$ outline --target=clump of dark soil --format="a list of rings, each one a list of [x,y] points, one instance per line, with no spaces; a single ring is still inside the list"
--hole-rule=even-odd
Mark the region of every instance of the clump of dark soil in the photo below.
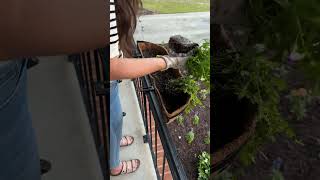
[[[197,43],[194,43],[192,42],[188,39],[180,35],[177,35],[170,37],[169,42],[169,48],[178,53],[187,53],[199,46]]]

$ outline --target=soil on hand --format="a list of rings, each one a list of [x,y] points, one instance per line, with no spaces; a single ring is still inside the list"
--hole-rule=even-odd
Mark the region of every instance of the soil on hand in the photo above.
[[[182,91],[170,86],[170,80],[178,79],[173,69],[167,69],[169,70],[163,72],[159,72],[152,74],[152,77],[154,77],[156,86],[158,89],[161,95],[168,113],[171,113],[178,109],[182,106],[188,102],[188,94],[187,94]]]
[[[196,180],[198,176],[198,169],[197,171],[198,163],[198,155],[203,151],[210,152],[210,145],[204,144],[204,140],[207,136],[210,129],[210,99],[209,95],[203,102],[203,107],[198,106],[194,108],[191,113],[187,115],[183,114],[184,120],[184,125],[179,125],[176,120],[168,125],[169,130],[172,138],[177,149],[179,158],[180,158],[186,172],[189,180]],[[192,144],[188,144],[184,136],[192,129],[195,134],[195,138]],[[192,119],[197,112],[201,122],[197,125],[192,125]]]

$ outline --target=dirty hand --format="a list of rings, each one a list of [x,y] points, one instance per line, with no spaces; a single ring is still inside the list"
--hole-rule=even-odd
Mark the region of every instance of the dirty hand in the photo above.
[[[177,69],[182,69],[184,68],[189,57],[170,57],[172,56],[164,55],[166,56],[161,56],[161,57],[166,63],[166,68],[163,70],[166,70],[170,68]]]

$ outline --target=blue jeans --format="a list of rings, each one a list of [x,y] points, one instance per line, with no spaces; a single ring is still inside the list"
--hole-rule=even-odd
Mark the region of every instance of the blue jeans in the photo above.
[[[20,60],[13,60],[15,61],[0,62],[0,180],[40,180],[40,164],[34,131],[32,127],[31,117],[28,110],[27,93],[26,61]]]
[[[122,136],[122,131],[123,119],[122,108],[120,102],[119,92],[118,83],[117,81],[111,81],[110,84],[110,168],[114,168],[120,165],[120,154],[119,156],[120,148],[120,143]]]

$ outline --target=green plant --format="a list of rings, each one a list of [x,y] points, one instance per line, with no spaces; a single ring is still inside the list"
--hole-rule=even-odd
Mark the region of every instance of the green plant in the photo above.
[[[239,71],[235,73],[241,75],[233,80],[231,87],[238,94],[240,98],[244,97],[248,98],[254,103],[258,105],[258,115],[256,132],[253,138],[243,149],[240,154],[241,161],[247,164],[255,161],[255,154],[261,145],[270,140],[275,140],[275,134],[284,133],[292,138],[296,137],[286,121],[281,115],[278,108],[279,104],[279,97],[285,86],[280,74],[274,73],[274,69],[280,68],[284,62],[296,63],[303,72],[311,79],[319,85],[320,79],[317,74],[320,74],[319,52],[320,42],[320,23],[319,19],[320,11],[320,2],[315,0],[306,1],[302,0],[248,0],[248,17],[250,17],[251,25],[254,30],[251,36],[252,44],[263,44],[265,47],[265,52],[252,54],[253,50],[242,52],[244,58],[241,58],[241,62],[235,63],[235,68],[239,67]],[[291,111],[295,112],[298,118],[303,118],[305,111],[305,107],[308,100],[304,97],[291,96],[290,101],[291,107]],[[272,53],[267,56],[268,52]]]
[[[269,140],[274,140],[276,135],[280,133],[285,133],[290,137],[294,137],[294,133],[289,126],[288,122],[282,117],[279,110],[280,96],[281,92],[286,89],[286,84],[277,73],[274,72],[274,69],[280,66],[280,63],[271,61],[262,53],[258,53],[251,48],[248,48],[242,52],[238,59],[234,57],[221,60],[216,60],[215,62],[217,66],[214,65],[214,75],[219,76],[232,77],[230,78],[226,78],[225,82],[215,86],[215,94],[219,94],[225,92],[231,92],[237,95],[240,99],[245,98],[250,100],[252,104],[257,105],[257,119],[256,132],[251,141],[248,142],[240,153],[240,159],[246,166],[255,161],[255,155],[261,145],[262,145]]]
[[[193,131],[193,129],[189,131],[185,136],[186,139],[188,144],[190,144],[194,141],[195,135]]]
[[[198,97],[198,93],[200,90],[199,83],[193,78],[194,77],[190,75],[188,76],[182,77],[178,79],[172,80],[169,82],[169,86],[176,89],[176,90],[180,90],[189,95],[190,95],[190,103],[187,107],[185,112],[189,114],[193,108],[199,105],[202,105],[202,103],[200,99]]]
[[[177,118],[177,121],[179,125],[183,125],[184,121],[184,117],[181,115],[180,114]]]
[[[204,83],[207,87],[209,90],[210,84],[210,43],[207,41],[205,41],[201,46],[196,49],[195,50],[195,55],[189,58],[186,65],[187,67],[188,73],[193,76],[195,80],[199,81],[203,81]]]
[[[202,100],[205,100],[206,99],[208,94],[209,94],[209,90],[207,89],[203,89],[199,92],[200,94],[200,96]]]
[[[204,139],[204,143],[208,145],[210,144],[210,132],[208,132],[208,134]]]
[[[198,125],[200,123],[200,119],[198,115],[196,113],[193,118],[193,122],[192,120],[193,124],[194,125]]]
[[[312,92],[318,92],[320,95],[320,63],[319,59],[320,51],[320,1],[316,0],[304,1],[306,0],[246,0],[247,5],[242,6],[247,8],[247,16],[250,24],[248,28],[252,30],[248,36],[248,40],[245,46],[235,50],[240,52],[223,49],[217,58],[213,62],[213,71],[215,79],[214,86],[214,94],[219,94],[227,91],[238,95],[239,99],[246,98],[257,106],[257,116],[256,129],[255,133],[248,143],[242,148],[239,158],[244,165],[248,165],[255,162],[255,155],[260,149],[262,145],[269,141],[275,141],[277,134],[285,134],[296,142],[299,142],[296,138],[286,119],[281,114],[279,110],[280,99],[280,95],[287,88],[284,79],[283,67],[288,65],[293,65],[303,72],[305,76],[315,84]],[[290,102],[291,110],[300,118],[304,115],[307,102],[307,98],[292,96]],[[273,172],[273,179],[284,179],[279,172]],[[264,48],[255,48],[258,46]]]
[[[200,93],[201,99],[205,99],[206,95],[210,92],[210,43],[206,40],[201,46],[196,49],[194,55],[188,59],[187,64],[188,75],[174,80],[169,80],[168,87],[178,90],[182,91],[190,96],[190,104],[187,106],[186,111],[189,114],[193,108],[199,105],[203,105],[198,95]],[[200,88],[201,84],[204,84],[206,87],[206,89],[200,91]]]
[[[309,94],[304,88],[302,88],[295,90],[291,90],[291,91],[288,97],[289,100],[290,112],[294,114],[296,119],[300,121],[303,117],[304,118],[307,108],[306,106],[310,103],[311,99],[310,95]]]
[[[281,171],[273,169],[272,172],[271,179],[274,180],[285,180],[285,178],[283,176]]]
[[[203,152],[198,156],[199,160],[198,167],[198,180],[208,180],[210,176],[210,154],[204,151],[205,152]]]
[[[319,21],[320,13],[320,2],[317,0],[307,0],[309,1],[301,0],[248,0],[248,16],[250,19],[253,29],[255,30],[252,35],[255,42],[266,44],[266,48],[273,52],[272,60],[280,62],[284,62],[288,61],[293,62],[300,60],[299,64],[299,68],[306,74],[308,78],[314,82],[317,87],[320,83],[320,64],[319,60],[320,50],[319,52],[320,44],[320,19]]]

